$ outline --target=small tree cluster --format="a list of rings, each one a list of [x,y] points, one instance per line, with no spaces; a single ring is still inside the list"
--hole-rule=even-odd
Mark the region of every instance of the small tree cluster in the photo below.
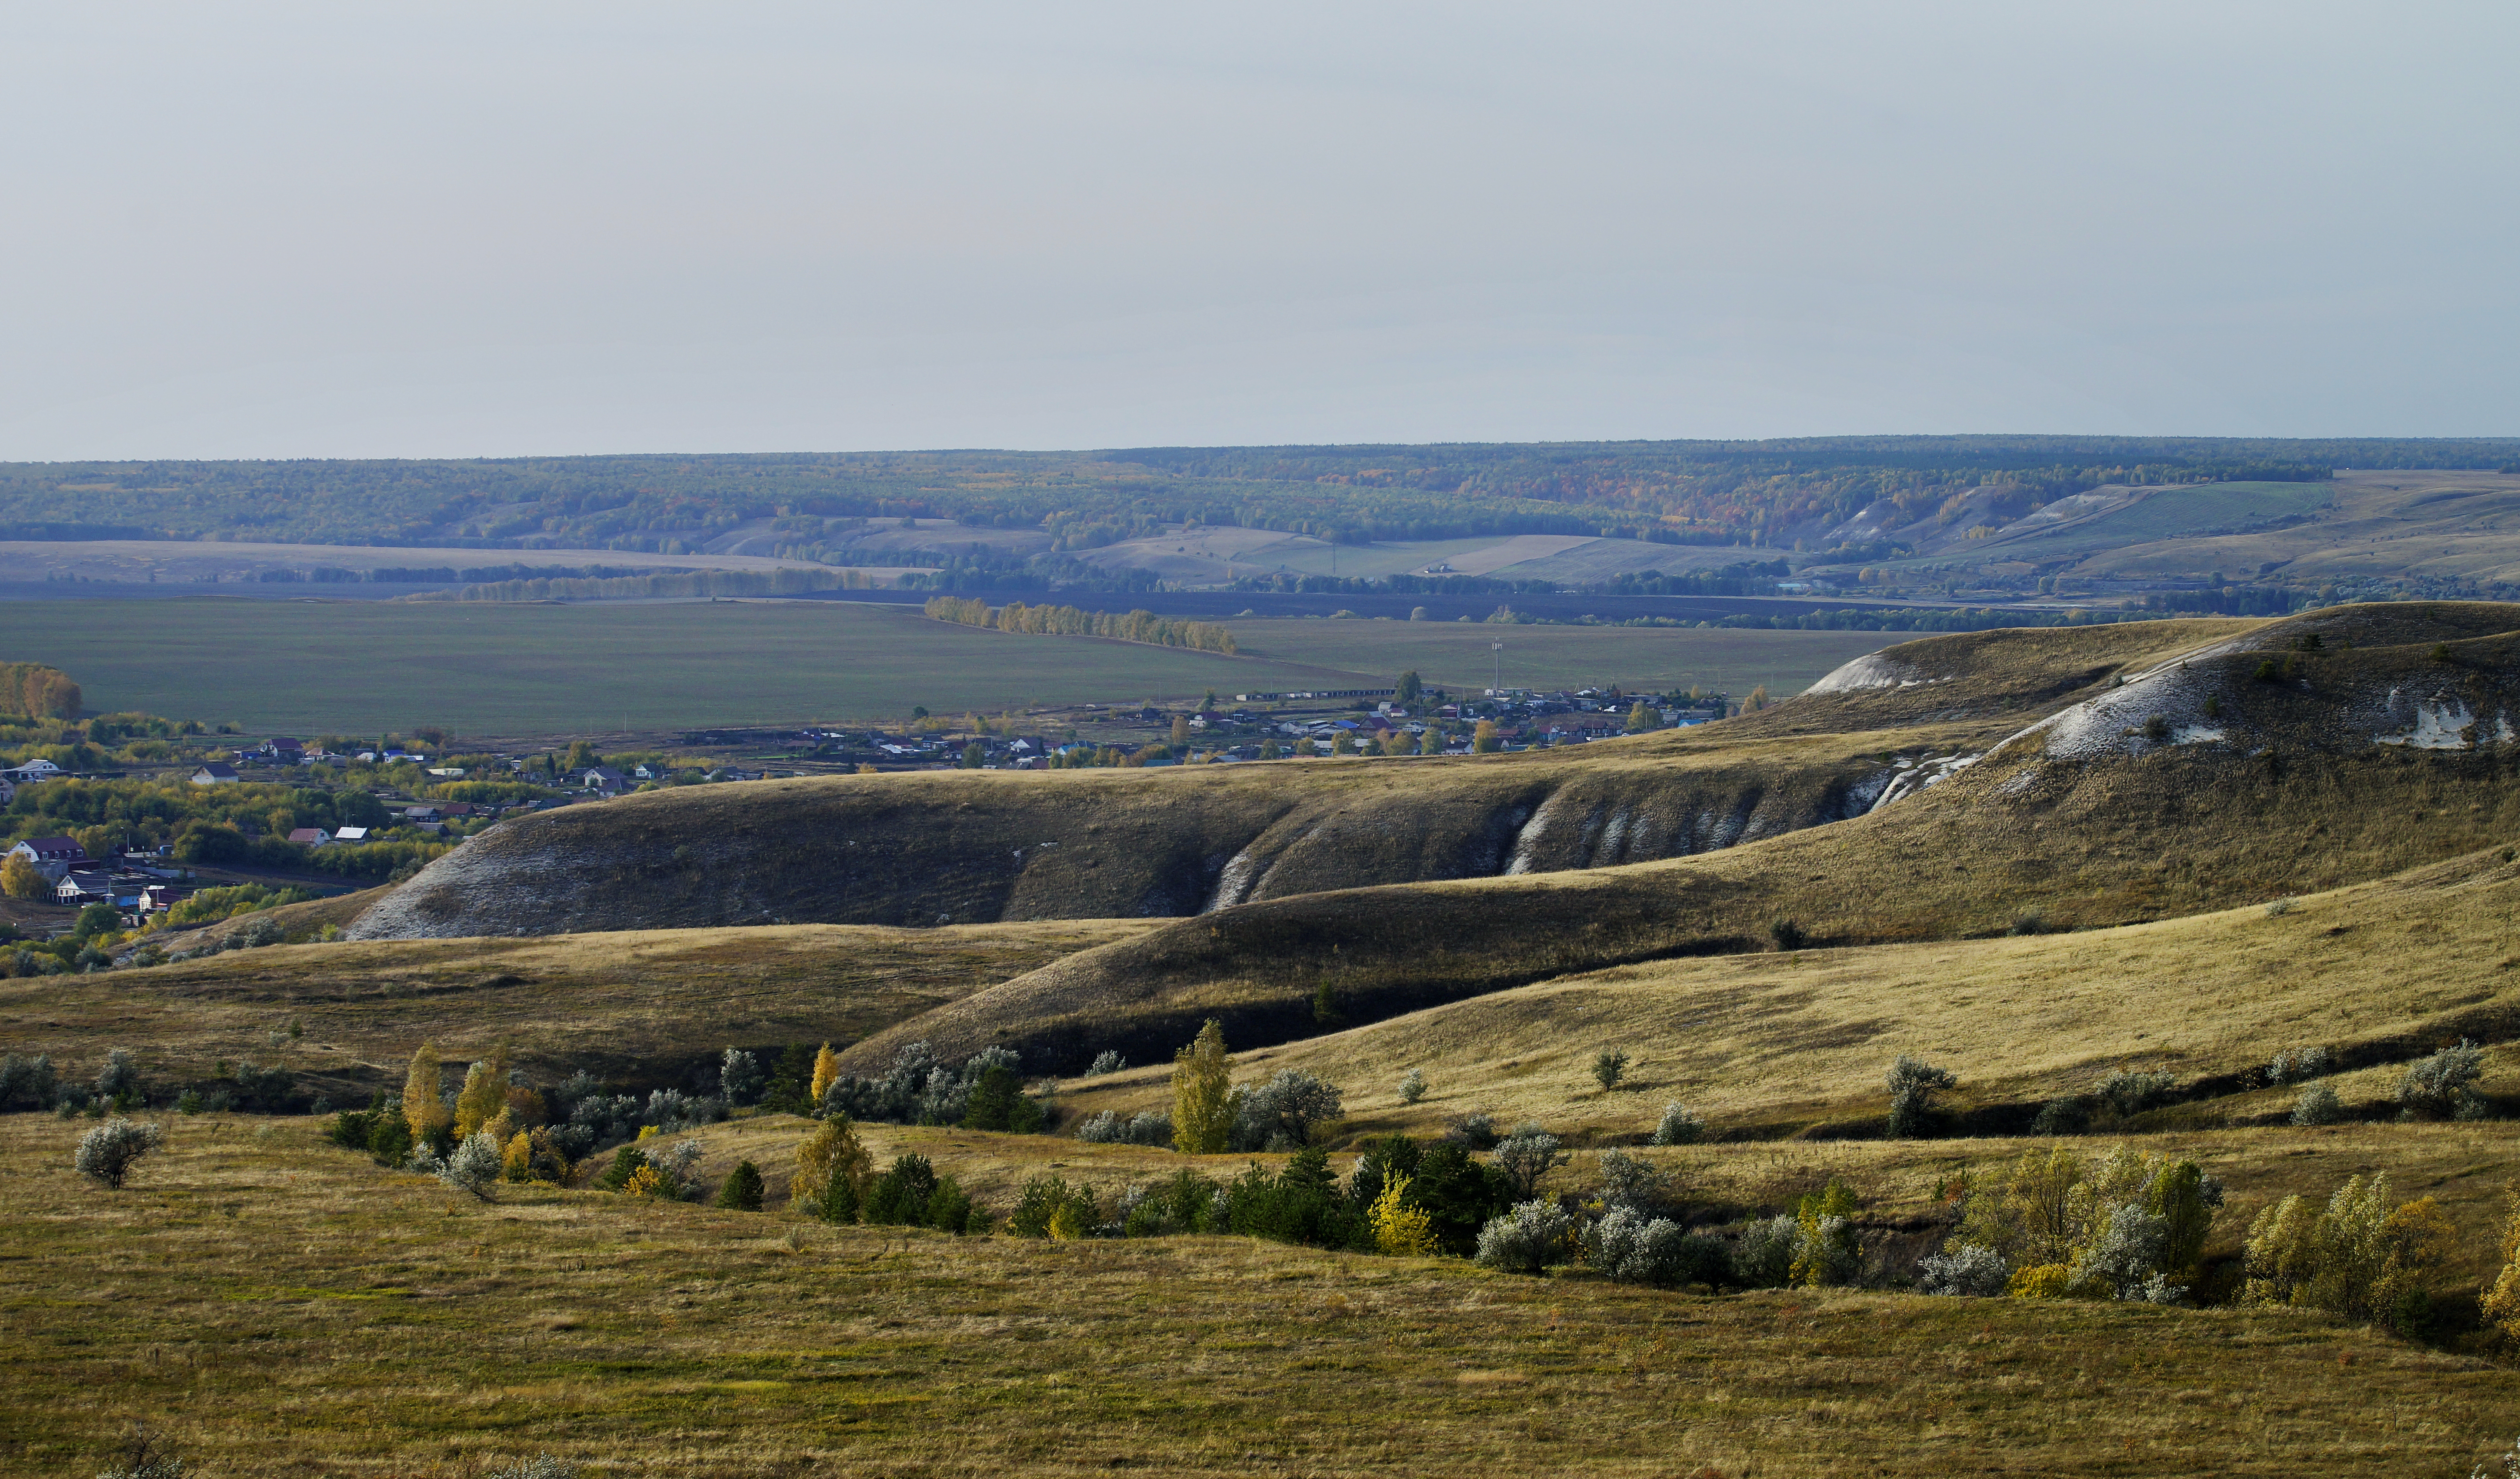
[[[0,1109],[26,1107],[43,1108],[53,1103],[57,1083],[56,1071],[48,1053],[26,1057],[10,1053],[0,1057]]]
[[[927,1227],[958,1234],[985,1232],[987,1219],[951,1177],[940,1177],[924,1156],[904,1153],[870,1186],[860,1216],[869,1225]]]
[[[2405,1333],[2415,1333],[2430,1320],[2431,1284],[2454,1249],[2455,1232],[2433,1198],[2427,1197],[2391,1207],[2386,1174],[2351,1178],[2335,1191],[2322,1209],[2294,1194],[2268,1208],[2253,1221],[2246,1249],[2248,1277],[2241,1296],[2243,1304],[2318,1308],[2351,1319],[2381,1321]]]
[[[1559,1141],[1536,1124],[1525,1124],[1496,1145],[1493,1164],[1511,1196],[1518,1202],[1534,1197],[1543,1179],[1555,1167],[1565,1164],[1571,1157],[1559,1150]]]
[[[852,1122],[843,1114],[827,1117],[798,1147],[790,1187],[790,1204],[828,1223],[854,1223],[875,1177],[872,1158],[854,1133]]]
[[[2505,1218],[2500,1239],[2498,1272],[2483,1292],[2479,1310],[2487,1326],[2505,1342],[2520,1342],[2520,1191],[2505,1189]]]
[[[2091,1165],[2057,1145],[2044,1155],[2028,1151],[2002,1181],[1973,1192],[1944,1252],[1956,1258],[1976,1247],[2012,1271],[2009,1291],[2022,1296],[2171,1301],[2182,1295],[2192,1276],[2225,1196],[2222,1186],[2192,1163],[2120,1146]]]
[[[1237,1117],[1231,1099],[1230,1068],[1221,1021],[1210,1018],[1191,1045],[1177,1052],[1172,1076],[1174,1099],[1173,1119],[1176,1149],[1186,1154],[1213,1154],[1227,1150]]]
[[[1027,1182],[1009,1220],[1008,1231],[1015,1236],[1069,1241],[1091,1235],[1102,1224],[1098,1198],[1092,1188],[1082,1184],[1070,1185],[1058,1177],[1035,1178]]]
[[[1343,1109],[1340,1090],[1304,1071],[1283,1068],[1264,1083],[1233,1092],[1228,1098],[1233,1113],[1231,1149],[1289,1151],[1307,1144],[1318,1127],[1337,1119]]]
[[[1477,1237],[1474,1259],[1483,1266],[1507,1272],[1535,1274],[1552,1265],[1567,1262],[1573,1251],[1574,1219],[1553,1200],[1535,1198],[1519,1202],[1508,1212],[1485,1223]]]
[[[1037,1129],[1044,1119],[1040,1106],[1021,1096],[1016,1050],[989,1047],[954,1065],[938,1059],[923,1040],[900,1048],[886,1073],[874,1079],[835,1071],[817,1101],[823,1113],[843,1113],[858,1121],[950,1125],[967,1125],[978,1098],[982,1123],[971,1128]]]
[[[1123,1071],[1127,1065],[1124,1057],[1117,1050],[1104,1050],[1094,1058],[1086,1072],[1086,1077],[1100,1077]]]

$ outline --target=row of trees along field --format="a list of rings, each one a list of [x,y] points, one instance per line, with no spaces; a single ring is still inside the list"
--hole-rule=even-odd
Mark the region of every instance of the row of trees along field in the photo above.
[[[21,539],[252,537],[280,541],[500,549],[551,546],[686,553],[742,524],[772,524],[790,548],[811,549],[834,537],[832,519],[945,518],[975,527],[1045,529],[1058,549],[1081,550],[1184,521],[1278,530],[1352,542],[1530,533],[1618,533],[1684,543],[1755,543],[1790,525],[1842,518],[1885,499],[1913,518],[1931,515],[1955,495],[1992,486],[2033,503],[2102,484],[2323,479],[2333,468],[2498,468],[2520,464],[2520,440],[1925,436],[1701,441],[1139,449],[1107,452],[649,456],[454,461],[162,462],[0,465],[0,537]]]
[[[1019,602],[993,608],[981,599],[941,596],[927,600],[922,610],[931,619],[1023,635],[1084,636],[1230,654],[1238,650],[1234,634],[1222,625],[1157,616],[1146,610],[1134,610],[1122,616],[1062,605],[1027,605]]]

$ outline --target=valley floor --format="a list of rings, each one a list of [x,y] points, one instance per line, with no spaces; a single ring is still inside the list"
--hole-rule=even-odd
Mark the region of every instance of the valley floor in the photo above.
[[[321,1143],[316,1120],[176,1119],[170,1147],[117,1193],[80,1183],[68,1164],[81,1124],[19,1114],[0,1121],[0,1473],[94,1473],[136,1420],[207,1474],[460,1474],[545,1452],[606,1474],[1498,1473],[1565,1470],[1613,1475],[2455,1473],[2498,1449],[2520,1405],[2520,1373],[2306,1314],[1799,1291],[1710,1297],[1491,1274],[1455,1261],[1376,1259],[1220,1237],[1050,1243],[819,1225],[581,1191],[510,1188],[488,1206]],[[793,1141],[796,1123],[721,1128]]]

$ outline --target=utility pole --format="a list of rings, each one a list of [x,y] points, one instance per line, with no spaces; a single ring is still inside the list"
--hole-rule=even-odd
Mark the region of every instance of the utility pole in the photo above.
[[[1492,676],[1491,696],[1495,695],[1501,692],[1501,654],[1505,644],[1500,640],[1492,642]]]

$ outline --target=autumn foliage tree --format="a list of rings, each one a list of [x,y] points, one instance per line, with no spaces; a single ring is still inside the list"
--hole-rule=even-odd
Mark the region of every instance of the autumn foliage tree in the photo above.
[[[451,1125],[454,1115],[440,1098],[441,1062],[433,1044],[425,1042],[415,1053],[409,1066],[403,1097],[403,1113],[415,1143],[429,1143],[443,1137]]]
[[[507,1048],[502,1045],[493,1049],[489,1056],[471,1065],[453,1112],[453,1132],[459,1138],[468,1137],[491,1124],[507,1106]]]
[[[1176,1149],[1187,1154],[1214,1154],[1228,1149],[1235,1116],[1231,1100],[1230,1071],[1221,1022],[1210,1017],[1192,1044],[1178,1051],[1171,1080],[1175,1098],[1174,1135]]]

